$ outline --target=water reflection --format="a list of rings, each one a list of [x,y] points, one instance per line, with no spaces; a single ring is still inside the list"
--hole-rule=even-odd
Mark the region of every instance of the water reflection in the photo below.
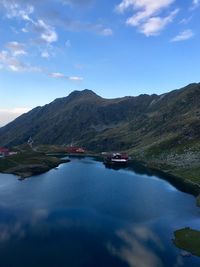
[[[180,255],[178,255],[175,263],[173,267],[179,267],[184,266],[184,261],[182,256]]]
[[[38,260],[42,267],[58,266],[63,267],[69,262],[71,263],[70,267],[85,266],[92,266],[102,267],[106,266],[127,267],[163,267],[167,266],[175,267],[186,266],[183,259],[180,255],[176,255],[170,259],[170,266],[163,263],[163,256],[166,252],[166,246],[161,239],[161,236],[152,229],[146,226],[134,226],[130,228],[124,225],[120,230],[118,225],[110,221],[103,220],[90,211],[64,210],[50,214],[45,210],[37,210],[32,212],[32,216],[30,216],[30,220],[22,221],[13,222],[0,224],[0,248],[6,248],[6,253],[10,252],[13,256],[7,259],[4,254],[0,253],[2,266],[17,266],[21,267],[30,266],[36,267]],[[23,259],[19,260],[18,256],[24,254]],[[35,260],[32,254],[37,255]],[[30,264],[30,258],[33,263]],[[86,262],[83,265],[82,261]]]
[[[136,227],[131,230],[127,231],[122,230],[117,233],[121,240],[123,245],[117,249],[109,243],[108,248],[110,252],[127,262],[130,267],[163,267],[162,261],[159,256],[159,254],[157,250],[162,251],[165,249],[159,237],[154,232],[147,228],[143,227]]]
[[[17,239],[17,240],[21,239],[25,237],[25,233],[23,225],[21,223],[17,222],[17,223],[4,224],[0,224],[0,242],[1,244],[9,241],[13,239]]]
[[[19,182],[11,176],[6,176],[6,180],[0,174],[0,267],[105,267],[189,267],[200,267],[200,259],[192,257],[185,259],[180,256],[180,251],[175,248],[171,240],[174,229],[181,228],[186,225],[192,226],[193,223],[198,223],[199,211],[195,206],[193,198],[176,190],[169,190],[169,184],[159,179],[153,179],[146,174],[140,175],[128,170],[121,170],[106,169],[101,162],[97,162],[88,158],[74,159],[69,164],[65,164],[60,168],[49,172],[38,177]]]
[[[42,209],[37,209],[33,211],[30,219],[31,225],[33,225],[37,224],[42,221],[47,219],[49,215],[49,211],[46,209],[44,209],[40,208]]]

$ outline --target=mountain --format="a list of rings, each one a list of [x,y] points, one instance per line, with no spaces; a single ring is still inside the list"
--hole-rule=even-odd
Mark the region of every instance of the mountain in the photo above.
[[[26,142],[31,135],[36,144],[72,144],[81,145],[90,150],[98,151],[121,150],[126,150],[136,158],[142,161],[149,162],[153,166],[161,166],[166,170],[170,169],[178,170],[178,174],[185,169],[184,173],[191,168],[195,168],[195,172],[200,176],[200,168],[199,164],[200,152],[200,83],[193,83],[181,89],[160,95],[142,95],[135,97],[127,97],[112,99],[106,99],[96,95],[92,90],[74,91],[67,97],[56,99],[51,103],[42,107],[38,107],[23,115],[0,129],[0,146],[13,146]],[[197,178],[195,173],[194,180]]]
[[[104,133],[110,129],[114,129],[119,126],[130,121],[138,116],[146,110],[151,102],[157,97],[155,96],[144,95],[137,97],[127,97],[115,99],[105,99],[97,95],[93,92],[89,90],[85,90],[81,91],[74,91],[67,97],[54,100],[53,102],[43,107],[37,107],[29,112],[21,116],[14,121],[0,129],[0,145],[12,146],[26,142],[31,135],[36,143],[49,144],[63,144],[80,143],[83,145],[91,147],[92,142],[90,141],[95,140],[97,135]]]

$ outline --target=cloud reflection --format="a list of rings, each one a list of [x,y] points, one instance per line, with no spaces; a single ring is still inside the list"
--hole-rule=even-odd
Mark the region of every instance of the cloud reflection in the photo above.
[[[31,217],[31,224],[33,225],[38,223],[39,222],[48,218],[49,212],[47,209],[37,209],[33,211]]]
[[[19,240],[25,238],[30,228],[36,226],[40,224],[48,218],[49,213],[47,209],[36,209],[32,211],[28,217],[28,220],[23,218],[18,218],[18,220],[14,220],[14,222],[5,222],[7,223],[1,222],[0,225],[0,243],[8,242],[9,241],[13,239],[15,239]]]
[[[176,261],[176,262],[173,267],[180,267],[184,265],[183,257],[180,255],[178,255]]]
[[[129,267],[164,267],[162,261],[154,250],[150,248],[155,245],[158,250],[163,251],[164,247],[159,238],[154,232],[147,228],[143,227],[138,227],[128,231],[119,231],[117,234],[123,242],[124,245],[117,249],[110,245],[108,247],[111,253],[128,263]],[[153,246],[148,245],[150,244]]]
[[[10,225],[12,224],[0,224],[0,243],[6,242],[9,241],[14,238],[21,239],[25,237],[25,232],[23,227],[22,224],[21,224],[17,222],[17,223]]]

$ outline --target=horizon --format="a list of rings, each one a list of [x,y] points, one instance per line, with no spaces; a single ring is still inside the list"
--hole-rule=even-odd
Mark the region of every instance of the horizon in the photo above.
[[[199,27],[200,0],[188,0],[184,1],[176,0],[158,1],[156,5],[151,4],[155,1],[133,0],[129,1],[123,0],[100,1],[94,0],[51,0],[43,2],[28,0],[1,0],[0,5],[0,21],[1,29],[0,56],[0,77],[2,89],[0,91],[0,127],[6,124],[21,114],[37,106],[42,106],[54,99],[63,97],[80,88],[93,88],[97,94],[106,98],[116,98],[126,96],[136,96],[142,94],[163,94],[182,87],[191,83],[199,82],[199,70],[198,65],[200,58],[198,44],[200,40]]]
[[[49,102],[44,104],[45,105],[37,105],[33,107],[30,109],[23,108],[21,109],[13,109],[12,113],[7,110],[1,110],[0,113],[0,128],[5,126],[19,117],[24,114],[27,113],[33,109],[39,107],[43,107],[46,105],[50,104],[57,99],[61,99],[69,96],[73,93],[75,92],[79,92],[90,91],[98,96],[99,96],[104,99],[114,99],[126,97],[137,97],[145,94],[133,95],[126,95],[114,98],[105,98],[104,96],[97,94],[95,90],[86,88],[85,89],[79,90],[75,90],[71,91],[68,95],[63,96],[53,99]],[[198,83],[190,83],[180,88],[176,88],[169,91],[165,92],[161,94],[155,94],[159,96],[164,95],[171,92],[175,90],[179,90],[183,89],[188,86],[194,84],[200,84]],[[156,93],[151,93],[153,94],[146,94],[149,95],[153,95]]]

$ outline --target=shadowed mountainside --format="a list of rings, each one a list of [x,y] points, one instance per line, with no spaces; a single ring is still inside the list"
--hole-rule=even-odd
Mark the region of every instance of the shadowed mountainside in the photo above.
[[[153,100],[157,98],[157,95],[150,96],[146,95],[142,95],[138,97],[126,97],[118,99],[104,99],[89,90],[73,92],[67,97],[54,100],[53,102],[43,107],[38,107],[18,118],[4,127],[0,129],[0,144],[3,145],[11,146],[26,142],[31,135],[36,143],[47,144],[63,144],[80,143],[86,146],[91,147],[92,142],[90,141],[98,135],[105,132],[110,129],[114,129],[119,126],[124,124],[141,115],[148,107]]]
[[[81,145],[90,150],[98,151],[121,150],[126,150],[137,159],[146,162],[152,166],[158,167],[167,171],[172,171],[177,175],[194,175],[195,182],[200,175],[200,168],[199,164],[200,154],[200,84],[191,84],[183,88],[161,95],[141,95],[137,97],[126,97],[114,99],[105,99],[97,95],[93,91],[87,90],[79,91],[75,91],[66,97],[55,100],[51,103],[42,107],[38,107],[18,118],[4,127],[0,128],[0,146],[13,146],[26,142],[31,135],[36,144],[72,144]]]

